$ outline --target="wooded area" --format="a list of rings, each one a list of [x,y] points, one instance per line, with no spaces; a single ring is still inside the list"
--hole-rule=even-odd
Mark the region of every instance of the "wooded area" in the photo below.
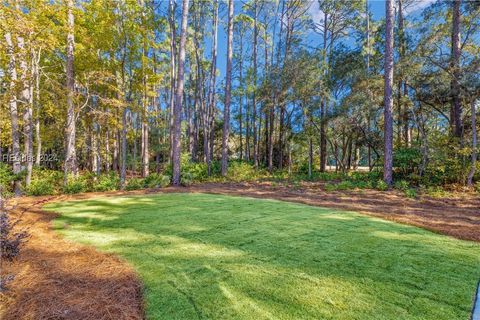
[[[48,188],[49,181],[41,182],[42,172],[62,171],[63,186],[71,185],[88,171],[97,179],[104,174],[118,177],[119,188],[125,188],[130,180],[153,175],[176,185],[203,177],[228,177],[231,164],[255,171],[285,176],[300,175],[313,180],[327,170],[344,173],[363,168],[374,173],[389,187],[400,180],[412,187],[453,184],[473,186],[480,179],[477,161],[477,113],[480,99],[480,3],[476,1],[438,1],[419,6],[416,0],[386,0],[383,18],[374,19],[368,0],[218,1],[119,1],[105,0],[77,1],[8,0],[3,2],[0,12],[0,34],[0,149],[2,161],[2,185],[18,194],[28,190]]]

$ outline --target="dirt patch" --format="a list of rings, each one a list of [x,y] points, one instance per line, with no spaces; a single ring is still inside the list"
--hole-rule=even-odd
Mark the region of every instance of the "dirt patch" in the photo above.
[[[66,241],[52,231],[50,223],[55,218],[55,214],[41,210],[41,206],[48,201],[53,200],[61,201],[90,198],[102,195],[111,196],[154,193],[191,192],[248,196],[258,198],[269,198],[326,207],[355,211],[393,221],[417,226],[461,239],[480,242],[480,197],[473,195],[467,195],[446,199],[423,198],[415,200],[406,198],[400,193],[369,190],[359,191],[325,192],[322,183],[305,183],[300,186],[276,185],[269,183],[209,183],[183,188],[155,189],[126,192],[91,193],[69,196],[19,199],[16,215],[26,208],[20,227],[28,226],[32,237],[24,248],[18,260],[12,264],[7,264],[1,274],[15,274],[16,277],[9,291],[0,296],[0,318],[7,320],[14,319],[143,319],[142,291],[140,282],[134,271],[122,260],[112,255],[101,253],[92,248]]]
[[[131,267],[117,257],[99,252],[92,248],[72,243],[62,239],[51,230],[50,223],[54,218],[54,214],[40,210],[40,205],[53,198],[21,198],[12,215],[17,216],[27,208],[18,227],[23,228],[27,227],[31,237],[23,248],[19,257],[14,263],[4,263],[2,274],[14,274],[15,278],[5,293],[0,295],[0,318],[5,320],[32,319],[139,319],[143,319],[142,291],[140,281]]]

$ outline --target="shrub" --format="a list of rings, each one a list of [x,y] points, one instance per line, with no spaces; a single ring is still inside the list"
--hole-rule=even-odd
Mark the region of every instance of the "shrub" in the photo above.
[[[421,161],[421,154],[419,149],[415,147],[405,147],[394,150],[393,157],[393,163],[394,167],[399,168],[401,172],[404,176],[415,171]]]
[[[93,190],[98,191],[110,191],[117,190],[119,186],[120,182],[120,180],[118,176],[113,172],[112,172],[108,174],[104,174],[97,177],[97,181],[93,184]]]
[[[361,181],[355,182],[355,187],[361,189],[372,189],[374,186],[374,182],[370,180],[364,180],[366,181]]]
[[[409,187],[409,183],[405,180],[400,180],[396,182],[395,183],[395,188],[402,191],[406,191]]]
[[[424,192],[429,196],[436,198],[442,198],[446,196],[447,194],[447,193],[442,187],[438,186],[430,186],[426,188]]]
[[[29,186],[27,186],[26,191],[27,195],[36,196],[50,195],[55,193],[53,185],[47,180],[33,180]]]
[[[257,168],[257,171],[252,164],[245,162],[236,161],[232,161],[229,165],[227,174],[227,178],[232,181],[236,181],[236,182],[256,180],[261,173]]]
[[[416,198],[417,196],[417,191],[415,189],[411,188],[406,188],[408,189],[404,190],[405,196],[409,198]]]
[[[73,194],[85,192],[88,190],[88,185],[86,180],[82,177],[77,177],[79,178],[68,178],[66,184],[63,188],[63,192],[66,194]]]
[[[11,189],[12,183],[14,179],[14,175],[12,169],[8,164],[1,162],[0,163],[0,188],[2,188],[4,192],[8,190],[8,191],[12,191]]]
[[[44,168],[34,167],[32,171],[32,178],[31,185],[26,188],[26,193],[29,195],[39,196],[40,195],[48,195],[56,193],[61,191],[63,183],[63,172],[55,170],[46,169]]]
[[[380,191],[384,191],[388,190],[389,187],[387,183],[386,183],[382,180],[378,180],[376,184],[376,189]]]
[[[144,186],[144,180],[139,178],[133,178],[129,179],[125,188],[125,190],[129,191],[134,190],[142,189]]]
[[[348,180],[344,181],[342,181],[336,185],[337,190],[350,190],[355,188],[355,184],[352,182]]]
[[[153,173],[144,179],[145,186],[149,188],[162,188],[167,187],[170,183],[170,176],[157,174],[158,173]]]
[[[474,190],[479,193],[480,193],[480,180],[478,183],[477,181],[474,185]]]
[[[331,183],[327,183],[326,185],[325,183],[325,190],[329,192],[334,191],[337,189],[336,184]]]
[[[193,178],[191,174],[187,172],[186,173],[182,173],[181,178],[181,184],[184,186],[189,186],[193,184]]]

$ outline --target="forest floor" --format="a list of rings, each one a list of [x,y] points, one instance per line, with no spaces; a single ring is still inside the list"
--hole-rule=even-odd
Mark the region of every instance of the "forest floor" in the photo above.
[[[140,194],[182,192],[223,194],[275,199],[358,212],[398,222],[417,226],[461,239],[480,242],[480,197],[464,194],[446,199],[438,199],[425,197],[418,199],[409,199],[396,192],[384,192],[372,190],[325,192],[322,183],[303,183],[299,185],[266,183],[211,183],[194,185],[190,187],[142,190],[127,192],[92,193],[67,196],[38,197],[34,198],[27,197],[19,199],[13,216],[22,216],[19,228],[27,228],[31,236],[21,253],[20,257],[13,263],[3,263],[2,274],[16,274],[15,280],[11,284],[9,290],[0,295],[0,319],[139,319],[144,316],[141,282],[132,267],[115,255],[102,253],[91,247],[78,244],[65,240],[52,230],[51,222],[57,216],[40,208],[49,201],[63,201],[79,199],[88,199],[102,195],[110,196]]]

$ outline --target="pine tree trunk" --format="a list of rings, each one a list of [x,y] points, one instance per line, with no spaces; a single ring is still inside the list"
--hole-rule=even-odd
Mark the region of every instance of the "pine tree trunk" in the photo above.
[[[24,130],[24,149],[27,173],[25,182],[26,186],[29,186],[31,182],[33,163],[33,114],[32,88],[31,81],[28,74],[29,74],[25,44],[23,37],[18,36],[17,41],[19,52],[19,62],[21,73],[20,79],[21,85],[20,99],[26,107],[23,114]]]
[[[476,170],[477,156],[477,145],[476,112],[476,101],[474,98],[471,103],[471,115],[472,137],[472,147],[471,166],[467,179],[467,185],[472,187],[473,183],[473,178]]]
[[[461,54],[460,41],[460,10],[461,0],[452,1],[452,13],[453,17],[452,24],[452,52],[451,67],[453,76],[451,82],[452,107],[453,125],[453,130],[454,136],[460,139],[462,138],[463,131],[462,124],[462,111],[460,97],[460,86],[459,82],[460,74],[460,58]]]
[[[120,172],[120,183],[122,191],[125,188],[126,184],[126,168],[127,146],[127,110],[128,110],[125,106],[124,109],[122,113],[122,119],[121,140],[121,154],[120,161],[121,159]]]
[[[175,94],[176,82],[176,57],[177,52],[176,45],[176,40],[175,17],[175,0],[169,0],[169,16],[170,38],[170,90],[169,109],[170,113],[169,122],[169,135],[170,153],[169,158],[171,162],[173,158],[173,139],[174,117]]]
[[[384,92],[384,181],[390,186],[392,185],[393,177],[393,119],[392,115],[393,107],[393,95],[392,91],[393,83],[393,28],[394,24],[393,5],[393,0],[386,0],[386,34],[384,76],[384,85],[385,83]]]
[[[210,74],[209,95],[208,99],[209,99],[205,117],[204,142],[204,148],[205,156],[207,164],[207,168],[208,176],[212,175],[211,174],[211,164],[213,156],[214,132],[214,119],[216,99],[216,93],[215,89],[216,83],[216,74],[218,31],[218,0],[215,0],[213,5],[214,5],[213,28],[212,42],[212,58]]]
[[[35,119],[35,126],[36,148],[36,157],[35,164],[40,167],[42,144],[40,126],[40,112],[41,108],[40,95],[40,70],[39,66],[40,60],[40,53],[39,51],[38,56],[34,56],[33,73],[33,77],[35,81],[35,97],[34,101],[36,114]]]
[[[253,131],[253,158],[255,167],[258,167],[259,162],[258,161],[258,147],[257,124],[256,92],[257,80],[257,45],[258,41],[257,40],[258,36],[257,15],[258,15],[257,10],[257,3],[255,0],[254,7],[254,28],[253,51],[253,88],[252,111],[252,115],[253,125],[252,123]]]
[[[5,37],[7,48],[7,53],[9,60],[8,69],[7,71],[10,78],[9,91],[10,96],[9,105],[11,122],[12,142],[12,154],[13,172],[16,176],[20,173],[21,169],[20,141],[19,132],[18,115],[16,91],[17,74],[16,69],[16,62],[11,34],[9,32],[5,33]],[[14,190],[15,196],[21,196],[21,181],[17,178],[14,182]]]
[[[74,100],[74,92],[75,88],[74,71],[74,16],[73,12],[74,6],[74,0],[67,0],[67,17],[68,23],[67,46],[66,64],[67,90],[67,112],[66,135],[66,148],[64,169],[65,175],[64,181],[66,184],[69,173],[76,176],[78,172],[75,142],[76,140],[76,120]]]
[[[225,94],[224,115],[223,129],[222,142],[222,160],[221,167],[222,175],[225,176],[227,175],[228,165],[228,141],[230,129],[230,111],[231,95],[232,69],[233,47],[233,19],[234,7],[233,0],[229,0],[228,7],[228,27],[227,50],[227,55],[226,78]]]
[[[189,4],[189,0],[183,0],[182,11],[182,17],[179,52],[178,67],[175,96],[174,115],[173,142],[173,154],[172,158],[173,162],[173,171],[172,183],[176,186],[180,185],[180,177],[181,145],[181,127],[182,105],[184,85],[184,73],[185,51],[186,42]]]

